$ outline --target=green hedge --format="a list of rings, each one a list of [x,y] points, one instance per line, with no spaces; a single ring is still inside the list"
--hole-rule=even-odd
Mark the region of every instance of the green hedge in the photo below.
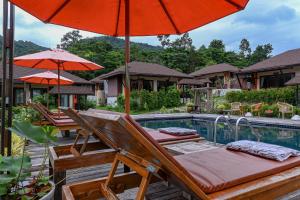
[[[234,102],[253,103],[264,102],[270,104],[280,102],[286,102],[292,104],[294,103],[295,99],[295,89],[292,87],[284,87],[286,88],[282,88],[262,89],[258,90],[242,91],[236,91],[228,92],[226,95],[226,100],[229,102]]]
[[[171,107],[175,107],[180,105],[180,95],[178,90],[174,87],[170,87],[166,89],[162,89],[157,92],[144,90],[139,91],[133,91],[131,92],[130,105],[132,110],[152,110],[159,109],[163,107],[169,108]],[[122,95],[118,96],[117,103],[118,107],[124,108],[124,97],[125,96]]]

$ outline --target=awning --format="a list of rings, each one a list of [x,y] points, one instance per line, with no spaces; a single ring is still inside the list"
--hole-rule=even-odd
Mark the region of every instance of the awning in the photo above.
[[[95,94],[91,86],[75,86],[71,85],[69,86],[61,86],[60,91],[61,89],[60,94],[77,95],[93,95]],[[51,89],[49,93],[52,94],[58,94],[58,89],[55,85],[55,87]]]
[[[179,85],[203,85],[207,83],[211,83],[212,82],[208,79],[183,79],[179,81],[178,84]]]

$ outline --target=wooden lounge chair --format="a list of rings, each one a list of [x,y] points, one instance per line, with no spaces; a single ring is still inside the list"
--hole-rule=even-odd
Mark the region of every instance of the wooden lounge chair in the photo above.
[[[242,104],[239,102],[233,102],[232,104],[231,102],[231,107],[230,112],[231,114],[236,113],[238,113],[238,115],[241,115],[241,108]]]
[[[251,112],[253,115],[258,114],[256,115],[260,117],[260,110],[263,104],[261,103],[255,103],[257,104],[252,104],[251,107]]]
[[[230,151],[223,148],[210,150],[183,155],[173,157],[142,128],[129,116],[118,113],[112,114],[102,113],[80,112],[80,114],[89,124],[91,129],[101,135],[101,141],[109,141],[106,143],[116,150],[116,155],[109,176],[105,178],[63,187],[63,199],[87,199],[105,197],[108,199],[118,199],[115,192],[121,192],[128,188],[139,186],[139,190],[136,199],[140,200],[144,198],[147,187],[150,183],[152,178],[156,177],[172,182],[197,197],[203,199],[274,199],[274,198],[298,189],[300,182],[300,157],[291,158],[283,162],[277,162],[243,153]],[[124,174],[115,176],[115,172],[120,161],[137,173]],[[96,196],[95,190],[96,184],[101,191],[100,195]],[[140,181],[140,185],[132,183],[136,183]],[[135,176],[138,174],[140,179]]]
[[[294,110],[293,106],[287,103],[282,102],[278,102],[277,105],[279,109],[279,116],[277,117],[280,117],[280,113],[283,119],[285,118],[285,114],[289,114],[293,115],[294,114]]]
[[[95,136],[94,137],[99,139],[100,137],[99,133],[93,131],[90,127],[89,123],[85,120],[74,110],[70,108],[65,109],[65,108],[60,109],[67,115],[71,117],[76,123],[80,125],[82,129],[79,132],[78,130],[76,138],[71,148],[71,153],[75,156],[81,156],[85,151],[87,145],[90,138],[90,136]],[[186,142],[197,141],[202,140],[198,134],[194,134],[183,136],[176,136],[168,134],[162,133],[156,130],[144,128],[151,137],[158,142],[163,145],[166,144],[170,144]],[[114,112],[93,109],[89,109],[88,112],[93,113],[111,114]],[[80,138],[83,138],[84,140],[83,144],[78,149],[78,142]]]
[[[40,103],[35,103],[35,107],[36,106],[45,111],[49,115],[53,118],[58,119],[67,119],[71,118],[67,115],[66,116],[63,112],[57,113],[59,112],[54,112],[50,111],[47,107]]]
[[[50,115],[43,109],[37,104],[30,104],[30,106],[31,106],[43,116],[49,123],[50,124],[57,127],[60,131],[64,131],[66,136],[69,134],[70,130],[76,130],[76,131],[80,130],[80,126],[73,120],[69,118],[61,119],[59,119]]]

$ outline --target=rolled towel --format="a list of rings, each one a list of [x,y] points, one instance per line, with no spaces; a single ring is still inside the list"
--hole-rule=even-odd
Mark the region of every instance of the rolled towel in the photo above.
[[[178,127],[170,127],[166,128],[161,128],[160,127],[159,132],[168,134],[178,136],[192,135],[197,134],[197,131],[193,129],[182,128]]]
[[[283,161],[289,158],[289,157],[300,156],[300,152],[296,150],[289,148],[277,145],[269,144],[261,142],[258,142],[246,140],[239,140],[241,141],[232,142],[227,144],[226,147],[227,149],[232,150],[240,151],[246,153],[259,156],[265,158],[279,161]]]

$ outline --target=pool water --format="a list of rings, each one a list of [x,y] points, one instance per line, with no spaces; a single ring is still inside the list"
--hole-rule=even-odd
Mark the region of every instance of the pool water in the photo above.
[[[255,133],[259,133],[261,136],[260,141],[268,143],[275,144],[295,149],[300,150],[300,129],[284,128],[276,126],[258,126],[253,125],[253,129]],[[169,127],[178,127],[194,129],[203,137],[210,141],[213,141],[214,122],[210,120],[198,119],[163,119],[159,120],[143,120],[139,122],[142,126],[155,129]],[[235,137],[235,131],[230,130],[226,124],[225,126],[222,122],[217,125],[217,142],[224,144],[234,141]],[[244,125],[241,125],[239,131],[239,140],[245,139],[250,140],[256,141],[257,137],[253,134],[250,128]],[[235,126],[234,124],[230,125],[234,128]]]

